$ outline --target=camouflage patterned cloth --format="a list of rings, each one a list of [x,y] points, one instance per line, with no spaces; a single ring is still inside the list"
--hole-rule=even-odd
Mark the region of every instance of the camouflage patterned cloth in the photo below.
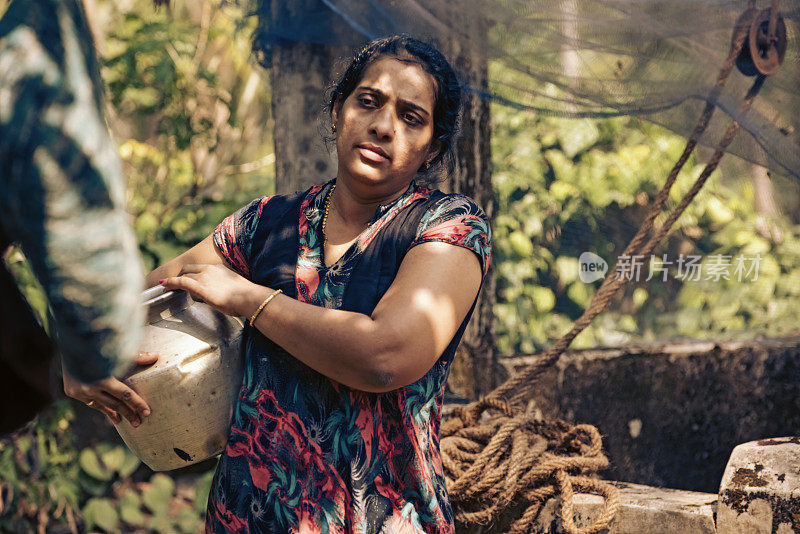
[[[104,116],[99,72],[91,35],[81,6],[74,0],[14,0],[0,22],[0,233],[19,243],[47,294],[55,321],[54,335],[68,371],[81,381],[94,381],[122,371],[131,361],[140,338],[144,316],[139,301],[143,280],[141,261],[134,236],[124,209],[124,179],[116,146],[111,139]]]

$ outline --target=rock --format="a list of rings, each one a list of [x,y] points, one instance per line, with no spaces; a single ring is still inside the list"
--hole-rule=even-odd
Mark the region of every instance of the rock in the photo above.
[[[722,534],[788,534],[800,531],[800,437],[786,437],[760,440],[739,445],[733,450],[721,481],[717,517],[717,533]]]

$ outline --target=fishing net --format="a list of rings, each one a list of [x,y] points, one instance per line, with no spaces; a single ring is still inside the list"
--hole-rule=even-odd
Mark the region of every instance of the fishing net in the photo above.
[[[785,49],[782,65],[770,76],[753,108],[744,116],[738,111],[750,82],[747,75],[737,71],[721,91],[715,84],[717,72],[729,51],[734,26],[748,8],[761,11],[761,18],[755,23],[762,34],[755,43],[763,55],[769,24],[768,10],[772,3],[740,0],[630,0],[458,1],[433,0],[423,3],[412,0],[320,0],[277,5],[265,0],[258,5],[260,23],[255,44],[268,55],[271,44],[296,41],[353,47],[369,39],[402,32],[428,40],[467,43],[494,64],[483,79],[469,79],[467,89],[486,98],[539,113],[576,117],[638,116],[688,136],[707,101],[720,109],[698,143],[714,148],[731,118],[739,121],[743,130],[726,151],[780,173],[800,177],[800,93],[796,90],[800,79],[800,58],[797,46]],[[796,2],[782,2],[779,6],[782,22],[777,23],[789,43],[796,42],[800,25],[800,5]]]

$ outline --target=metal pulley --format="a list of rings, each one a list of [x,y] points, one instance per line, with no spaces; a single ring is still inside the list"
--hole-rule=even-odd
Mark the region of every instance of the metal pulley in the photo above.
[[[783,62],[787,46],[787,37],[786,26],[783,18],[778,11],[778,2],[774,1],[772,7],[765,9],[749,8],[737,19],[736,28],[747,28],[747,34],[736,62],[737,67],[745,76],[764,75],[770,75],[776,72]]]

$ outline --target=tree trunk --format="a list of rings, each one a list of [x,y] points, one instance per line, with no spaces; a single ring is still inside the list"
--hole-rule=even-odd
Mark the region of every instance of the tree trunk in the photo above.
[[[275,154],[276,193],[283,194],[305,189],[333,178],[337,172],[335,150],[326,148],[323,137],[330,134],[328,117],[325,105],[326,90],[335,78],[337,68],[341,67],[339,60],[349,57],[353,52],[349,47],[285,41],[273,44],[271,50],[272,62],[273,114],[275,122],[274,144]],[[296,21],[305,13],[321,10],[319,0],[301,0],[294,2],[271,2],[272,21]],[[330,31],[346,27],[346,23],[331,13]]]
[[[494,326],[495,282],[493,262],[489,268],[470,323],[466,330],[452,367],[449,387],[454,393],[472,399],[476,399],[486,394],[500,384],[504,378],[498,366]],[[461,130],[456,140],[457,160],[455,171],[446,182],[440,185],[440,190],[463,194],[475,200],[485,211],[490,221],[493,220],[494,202],[492,185],[490,111],[488,100],[482,98],[474,91],[465,91]],[[447,13],[436,13],[451,28],[459,28],[460,36],[436,43],[469,87],[487,94],[488,46],[486,20],[468,16],[469,11],[460,9],[457,4],[448,6]]]

